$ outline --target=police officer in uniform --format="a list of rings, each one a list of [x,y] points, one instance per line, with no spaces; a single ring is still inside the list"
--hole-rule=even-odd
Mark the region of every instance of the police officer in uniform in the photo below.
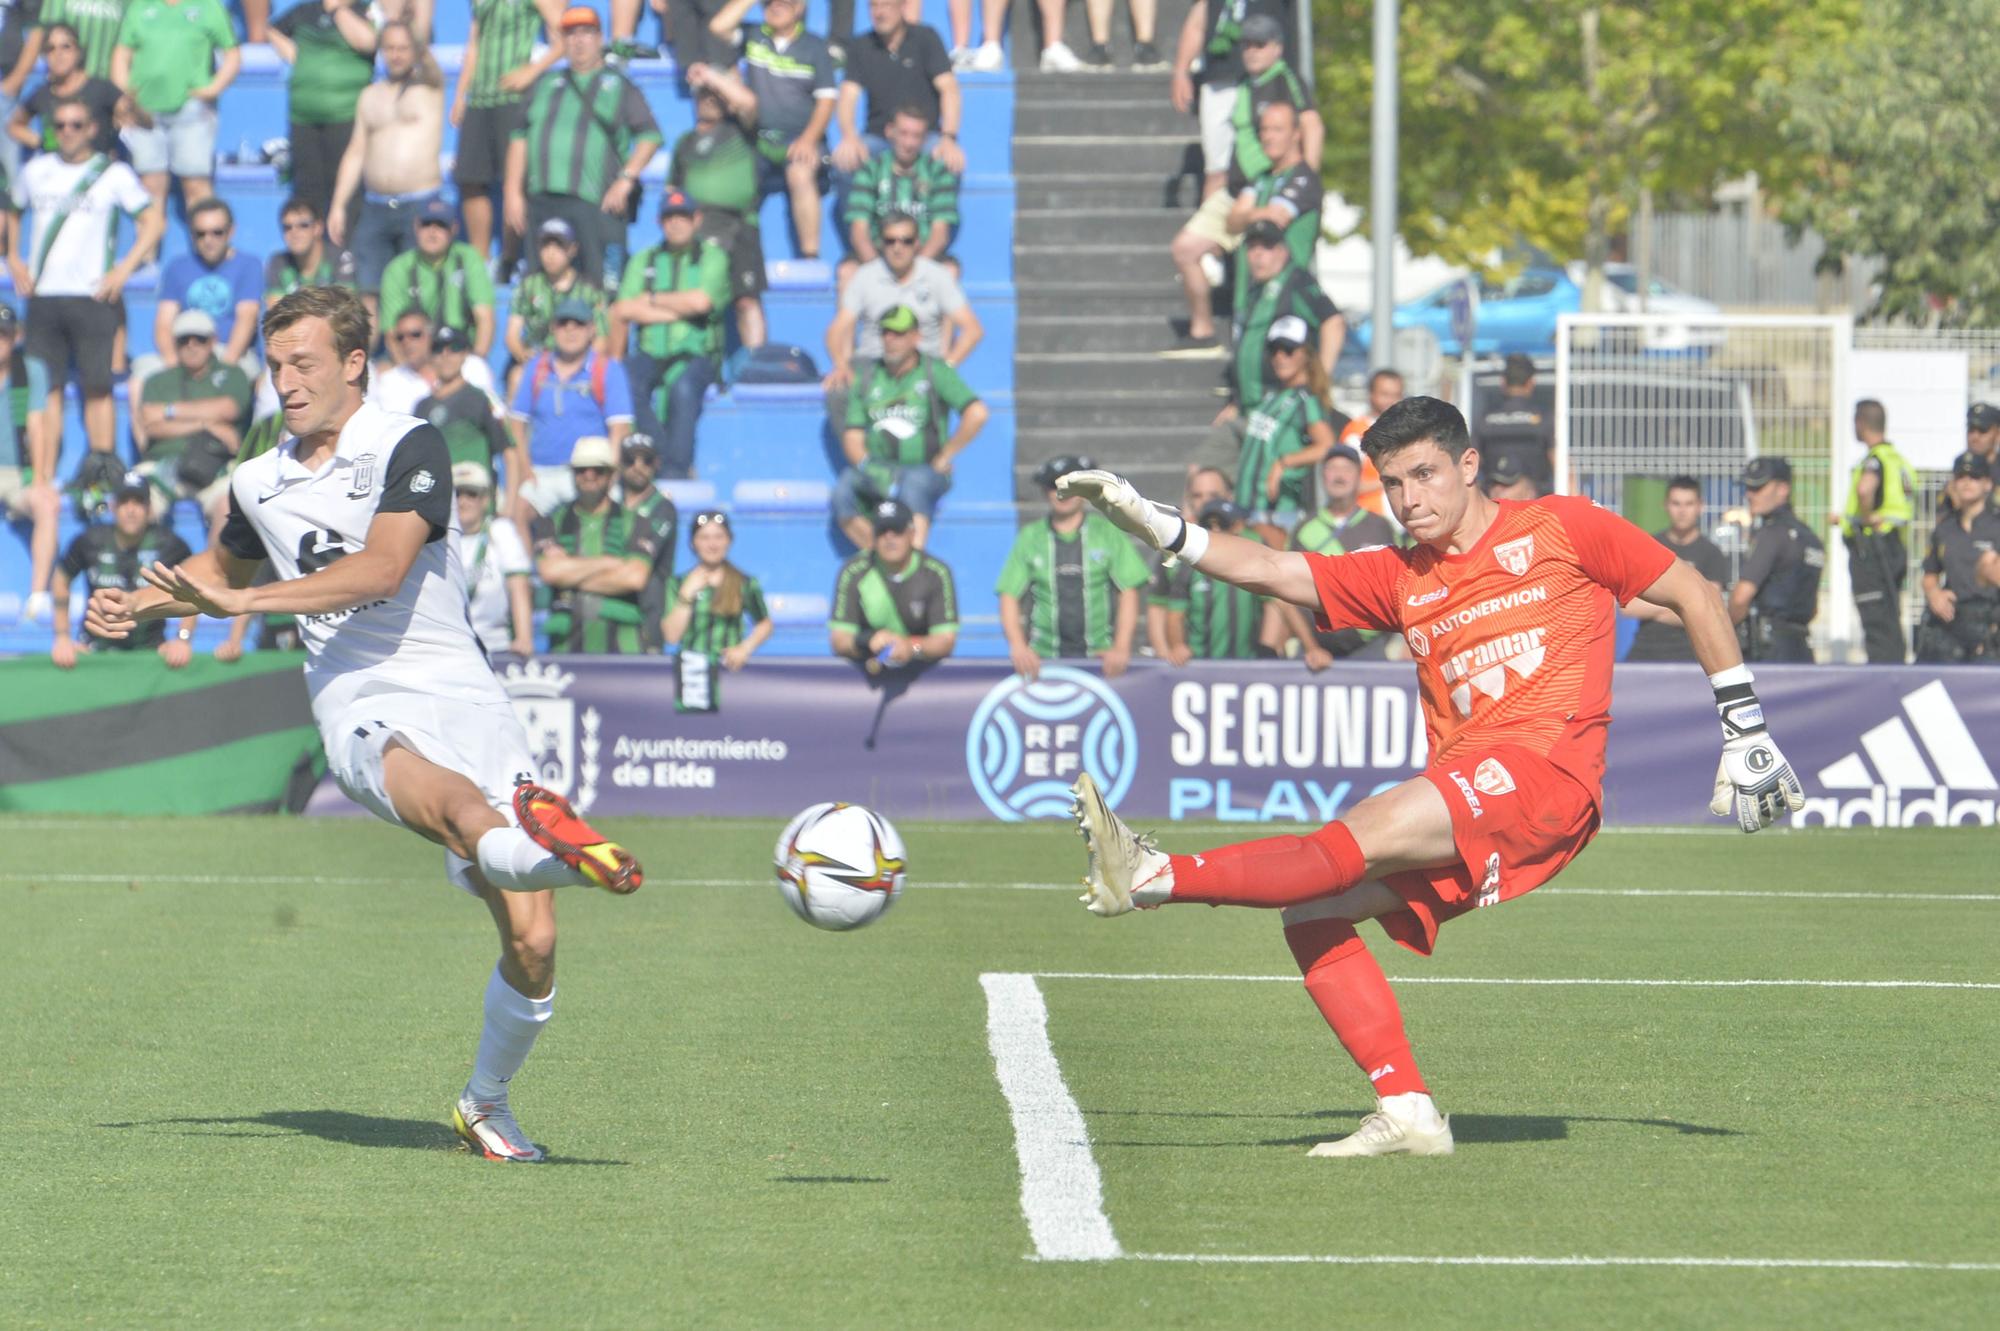
[[[1547,494],[1553,489],[1553,421],[1550,413],[1535,401],[1535,366],[1529,356],[1517,353],[1506,357],[1500,397],[1475,420],[1473,435],[1490,482],[1503,457],[1515,461],[1517,473],[1533,479],[1537,494]]]
[[[1808,639],[1809,625],[1816,612],[1819,585],[1825,561],[1824,543],[1794,514],[1791,504],[1792,468],[1783,457],[1757,457],[1747,464],[1743,476],[1750,512],[1759,520],[1752,548],[1729,595],[1729,610],[1743,640],[1746,659],[1786,663],[1811,663],[1813,658]]]
[[[1968,409],[1966,450],[1984,458],[1990,468],[2000,467],[2000,407],[1983,402],[1975,404]]]
[[[1916,659],[1923,663],[2000,662],[2000,561],[2000,515],[1992,507],[1993,478],[1989,462],[1976,452],[1968,451],[1956,458],[1947,490],[1952,512],[1941,513],[1922,567],[1922,586],[1928,608],[1917,632]]]
[[[1839,521],[1848,545],[1852,591],[1863,629],[1867,658],[1869,664],[1901,664],[1907,659],[1901,600],[1907,574],[1907,550],[1902,536],[1913,515],[1914,476],[1905,458],[1885,439],[1886,413],[1880,401],[1865,399],[1856,404],[1854,434],[1867,451],[1852,474],[1847,502]]]

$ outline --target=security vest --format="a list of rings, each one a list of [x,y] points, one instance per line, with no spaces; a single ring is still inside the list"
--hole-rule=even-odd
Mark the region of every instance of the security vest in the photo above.
[[[1864,528],[1885,526],[1899,529],[1906,526],[1913,517],[1914,478],[1908,464],[1891,444],[1886,440],[1871,447],[1852,475],[1842,525],[1843,534],[1851,538]],[[1881,482],[1872,519],[1864,523],[1860,510],[1859,483],[1871,460],[1880,466]]]

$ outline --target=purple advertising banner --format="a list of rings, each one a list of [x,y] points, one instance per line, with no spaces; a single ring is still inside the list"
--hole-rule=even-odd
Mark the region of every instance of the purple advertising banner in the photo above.
[[[1093,667],[1050,665],[1031,683],[998,662],[942,662],[909,679],[871,678],[844,661],[764,660],[722,680],[720,711],[688,714],[675,709],[672,664],[664,659],[553,658],[509,666],[503,676],[547,782],[591,814],[786,816],[823,799],[863,802],[894,818],[1017,820],[1066,816],[1068,783],[1088,769],[1121,812],[1144,819],[1317,825],[1422,769],[1428,754],[1413,672],[1407,664],[1355,663],[1312,675],[1293,662],[1195,664],[1180,670],[1147,661],[1109,682]],[[1757,681],[1774,733],[1805,785],[1809,803],[1794,825],[1993,823],[2000,761],[2000,673],[1977,668],[1763,667]],[[1695,666],[1631,665],[1617,669],[1605,796],[1606,822],[1629,825],[1704,823],[1721,738],[1706,680]],[[314,796],[311,812],[355,812],[329,781]]]

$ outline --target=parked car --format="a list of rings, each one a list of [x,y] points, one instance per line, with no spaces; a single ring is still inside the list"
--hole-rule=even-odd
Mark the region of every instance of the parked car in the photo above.
[[[1496,357],[1516,353],[1545,357],[1554,352],[1558,316],[1582,309],[1583,264],[1575,263],[1562,267],[1537,263],[1504,280],[1481,279],[1474,314],[1473,356]],[[1435,333],[1444,356],[1462,357],[1463,348],[1453,329],[1453,306],[1459,299],[1464,278],[1455,278],[1419,298],[1396,306],[1395,327],[1423,326]],[[1634,350],[1646,353],[1704,354],[1722,341],[1721,330],[1683,324],[1672,324],[1641,330]],[[1686,316],[1693,321],[1722,313],[1719,305],[1653,277],[1648,284],[1648,313]],[[1638,272],[1631,264],[1606,264],[1605,305],[1609,313],[1638,313]],[[1369,320],[1363,319],[1351,330],[1349,344],[1364,353],[1371,343]]]

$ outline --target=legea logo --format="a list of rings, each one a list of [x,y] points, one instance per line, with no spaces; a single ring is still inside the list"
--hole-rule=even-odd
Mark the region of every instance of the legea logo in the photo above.
[[[1994,825],[1999,783],[1942,681],[1934,681],[1902,697],[1902,713],[1861,733],[1857,750],[1816,772],[1817,785],[1830,794],[1809,796],[1803,809],[1791,815],[1792,826],[1843,826]]]
[[[1086,672],[1068,667],[1046,665],[1033,683],[1011,675],[989,691],[976,710],[967,732],[966,759],[974,789],[993,815],[1006,821],[1070,816],[1069,785],[1082,770],[1090,772],[1114,808],[1128,791],[1137,765],[1137,730],[1128,708],[1108,685]]]

